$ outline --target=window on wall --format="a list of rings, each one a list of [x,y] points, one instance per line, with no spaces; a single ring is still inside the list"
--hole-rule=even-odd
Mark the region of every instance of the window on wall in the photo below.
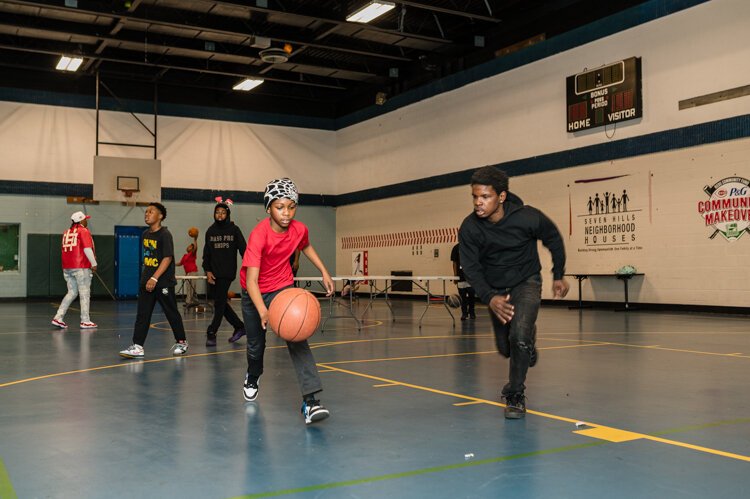
[[[0,272],[11,271],[18,271],[19,240],[20,224],[4,224],[0,223]]]

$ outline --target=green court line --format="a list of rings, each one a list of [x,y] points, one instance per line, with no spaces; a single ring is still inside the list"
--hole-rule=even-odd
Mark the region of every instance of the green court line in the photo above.
[[[607,444],[611,442],[597,441],[588,443],[572,445],[550,449],[523,453],[480,460],[446,465],[375,476],[358,479],[307,486],[298,488],[273,491],[237,496],[230,499],[250,499],[272,497],[351,486],[382,481],[405,478],[427,474],[436,473],[520,459],[559,453]]]
[[[6,469],[1,458],[0,461],[0,498],[5,499],[17,499],[17,496],[14,490],[9,477]]]
[[[651,433],[657,436],[688,432],[691,431],[706,429],[717,427],[750,423],[750,418],[744,418],[740,419],[728,420],[707,423],[687,426],[671,429],[664,430],[659,432]]]

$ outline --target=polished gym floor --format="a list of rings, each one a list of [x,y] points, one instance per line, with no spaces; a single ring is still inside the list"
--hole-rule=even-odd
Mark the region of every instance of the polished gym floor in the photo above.
[[[320,400],[331,410],[331,418],[306,427],[299,412],[301,399],[287,352],[280,340],[271,336],[258,401],[247,404],[240,393],[246,367],[244,338],[234,345],[226,342],[231,330],[226,324],[216,348],[205,347],[206,314],[185,313],[190,349],[184,359],[171,357],[172,335],[158,307],[142,361],[121,359],[116,352],[130,344],[136,302],[93,301],[91,311],[98,330],[79,331],[77,309],[67,312],[68,331],[55,330],[49,324],[58,303],[0,303],[0,494],[0,498],[226,498],[270,496],[356,498],[539,498],[744,497],[750,487],[750,319],[746,316],[543,308],[538,322],[539,364],[528,372],[527,391],[529,412],[525,420],[505,421],[498,393],[507,376],[507,361],[497,354],[484,308],[476,321],[455,322],[439,304],[430,307],[421,330],[417,325],[424,303],[394,300],[395,321],[383,301],[368,312],[360,332],[352,319],[332,319],[311,341],[325,388]],[[335,314],[345,314],[345,304],[336,304]],[[365,310],[364,299],[354,309]]]

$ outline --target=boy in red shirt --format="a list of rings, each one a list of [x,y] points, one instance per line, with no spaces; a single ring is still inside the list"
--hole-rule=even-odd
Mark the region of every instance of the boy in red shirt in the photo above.
[[[184,266],[185,274],[187,276],[194,276],[197,272],[197,247],[195,243],[190,243],[186,249],[186,252],[175,266]],[[189,279],[185,283],[185,294],[186,292],[185,302],[187,306],[196,305],[195,294],[196,294],[194,285]]]
[[[240,273],[240,281],[242,289],[242,306],[244,322],[247,333],[247,352],[248,368],[243,389],[244,398],[249,402],[257,399],[259,378],[263,372],[263,362],[266,343],[265,331],[268,320],[268,308],[272,300],[280,291],[293,285],[292,267],[289,263],[291,255],[299,248],[321,272],[328,297],[334,292],[334,284],[327,270],[309,241],[307,227],[294,219],[297,207],[298,193],[295,185],[288,177],[271,181],[266,187],[264,197],[266,210],[270,217],[261,221],[250,234]],[[287,347],[294,365],[300,389],[303,396],[302,413],[306,425],[327,418],[330,414],[314,396],[322,390],[322,385],[308,341],[297,342],[287,342]]]
[[[62,234],[62,268],[68,290],[51,322],[54,326],[65,329],[67,325],[63,319],[69,307],[76,297],[80,295],[80,329],[96,328],[97,324],[91,322],[89,314],[90,296],[90,290],[92,278],[92,273],[97,267],[92,236],[87,228],[89,216],[80,211],[71,214],[72,225]]]

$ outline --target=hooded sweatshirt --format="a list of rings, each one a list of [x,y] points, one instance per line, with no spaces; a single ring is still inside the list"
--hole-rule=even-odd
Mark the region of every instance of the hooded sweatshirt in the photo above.
[[[467,279],[483,302],[488,304],[494,295],[503,294],[506,289],[513,287],[541,271],[537,240],[541,240],[551,253],[553,262],[553,279],[558,280],[562,279],[565,271],[565,252],[562,238],[555,224],[538,209],[524,205],[522,199],[508,191],[503,207],[505,213],[502,219],[496,223],[480,218],[474,212],[464,219],[459,231],[460,261]]]
[[[234,280],[237,273],[237,254],[243,257],[246,247],[246,241],[239,227],[230,221],[230,213],[227,209],[227,218],[222,221],[215,221],[206,231],[202,265],[205,272],[212,272],[216,278]]]

